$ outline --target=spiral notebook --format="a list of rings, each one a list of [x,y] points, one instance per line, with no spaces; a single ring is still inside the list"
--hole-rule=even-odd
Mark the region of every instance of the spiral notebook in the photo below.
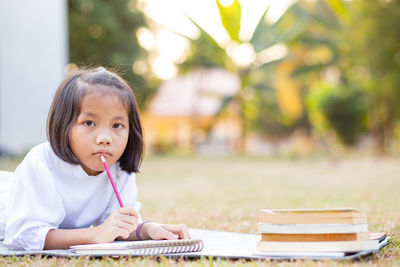
[[[137,256],[140,255],[155,255],[176,253],[193,252],[197,252],[202,250],[204,245],[202,239],[190,239],[188,240],[160,240],[138,241],[119,241],[111,243],[106,243],[82,245],[75,245],[70,247],[69,251],[79,254],[90,255],[96,255],[107,254],[111,255],[116,254],[120,255],[121,254]]]

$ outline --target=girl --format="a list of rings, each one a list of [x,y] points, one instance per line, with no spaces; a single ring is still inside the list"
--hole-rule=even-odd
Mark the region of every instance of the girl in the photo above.
[[[5,209],[5,222],[0,224],[0,238],[4,235],[4,244],[16,249],[34,250],[51,249],[65,249],[72,245],[91,243],[111,242],[117,239],[131,240],[152,239],[189,239],[189,234],[186,225],[168,225],[142,221],[138,211],[141,204],[136,200],[137,192],[135,177],[141,163],[143,154],[143,142],[141,125],[136,100],[129,85],[118,75],[103,68],[90,70],[81,70],[67,77],[61,84],[56,93],[48,115],[47,128],[48,142],[34,147],[26,156],[15,172]],[[120,208],[99,156],[105,157],[124,204],[124,208]]]

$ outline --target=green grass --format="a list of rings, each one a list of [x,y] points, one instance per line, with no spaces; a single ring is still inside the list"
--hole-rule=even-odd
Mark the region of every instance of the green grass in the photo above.
[[[142,218],[165,223],[186,223],[189,227],[231,231],[256,234],[257,210],[264,208],[286,208],[355,207],[367,213],[370,231],[384,231],[393,236],[390,245],[377,254],[357,262],[341,261],[311,261],[279,262],[257,261],[253,262],[239,261],[232,262],[223,260],[176,261],[164,258],[160,260],[136,258],[120,259],[108,258],[93,260],[85,258],[77,259],[27,257],[13,258],[0,258],[0,266],[7,265],[70,266],[168,266],[172,264],[179,266],[260,266],[273,264],[279,266],[330,266],[334,265],[345,266],[350,265],[393,266],[400,265],[399,241],[400,225],[400,166],[398,158],[349,158],[341,160],[321,159],[302,159],[292,160],[238,157],[191,157],[187,158],[177,157],[152,157],[145,159],[141,173],[136,176],[139,190],[139,199],[142,203]],[[15,162],[8,162],[6,168],[0,160],[0,168],[11,170],[15,169]]]

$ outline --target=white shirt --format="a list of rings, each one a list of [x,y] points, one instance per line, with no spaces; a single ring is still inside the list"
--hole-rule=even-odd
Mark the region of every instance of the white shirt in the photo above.
[[[42,250],[48,230],[57,228],[64,229],[72,229],[88,227],[100,224],[105,221],[112,212],[120,208],[112,187],[105,171],[96,176],[88,176],[80,165],[69,164],[57,157],[51,148],[50,144],[46,142],[35,147],[28,153],[16,170],[6,206],[6,220],[5,229],[0,229],[0,237],[4,231],[4,244],[16,249],[35,250]],[[137,190],[135,178],[135,173],[128,174],[119,167],[119,162],[109,167],[124,205],[129,206],[139,211],[141,205],[137,201]]]

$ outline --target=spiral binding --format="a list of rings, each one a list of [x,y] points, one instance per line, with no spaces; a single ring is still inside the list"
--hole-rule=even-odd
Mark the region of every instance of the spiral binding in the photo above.
[[[171,254],[176,253],[197,252],[202,250],[204,246],[203,240],[198,239],[192,239],[190,240],[155,240],[145,241],[123,242],[103,244],[83,245],[71,246],[70,250],[82,254],[120,254],[143,255],[152,255]]]
[[[195,252],[203,250],[204,245],[203,241],[198,239],[193,240],[173,240],[151,241],[144,241],[140,246],[144,249],[143,254],[148,255],[152,255],[167,254],[176,253]],[[133,247],[129,249],[135,249]],[[135,244],[138,245],[140,244]]]

